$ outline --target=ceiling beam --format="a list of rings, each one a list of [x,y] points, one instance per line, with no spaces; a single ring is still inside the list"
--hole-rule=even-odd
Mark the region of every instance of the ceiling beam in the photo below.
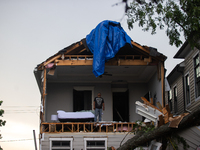
[[[105,63],[106,66],[125,66],[134,65],[132,66],[136,65],[141,66],[139,65],[145,66],[143,65],[148,65],[148,63],[143,60],[122,60],[118,59],[120,60],[111,60]],[[78,60],[57,60],[57,66],[71,66],[75,65],[76,66],[87,65],[91,65],[93,64],[93,60],[80,60],[76,59]]]

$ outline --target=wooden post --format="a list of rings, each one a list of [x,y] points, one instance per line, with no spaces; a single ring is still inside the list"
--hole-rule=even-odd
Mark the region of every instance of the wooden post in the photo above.
[[[165,102],[164,104],[165,98],[165,78],[164,80],[165,76],[164,73],[165,75],[164,70],[164,63],[162,60],[161,65],[161,80],[162,94],[162,107],[166,107],[164,106]]]
[[[46,68],[44,68],[44,76],[43,87],[43,91],[42,95],[43,105],[42,103],[43,107],[43,121],[45,121],[45,104],[46,90]]]

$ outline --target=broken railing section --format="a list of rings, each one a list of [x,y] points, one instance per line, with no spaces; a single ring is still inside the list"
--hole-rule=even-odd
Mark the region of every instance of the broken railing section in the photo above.
[[[173,117],[169,108],[169,105],[167,105],[164,107],[161,106],[159,102],[158,103],[159,108],[153,105],[153,100],[151,99],[150,103],[146,98],[142,97],[141,98],[144,103],[138,102],[140,101],[136,101],[136,113],[155,123],[155,127],[156,126],[158,127],[168,123],[169,122],[170,122],[169,127],[176,128],[178,128],[178,125],[183,118],[185,116],[189,114],[187,113],[185,113],[175,117]]]
[[[100,122],[96,123],[92,122],[69,122],[61,123],[63,122],[55,123],[49,123],[43,122],[45,123],[42,123],[41,133],[54,133],[71,132],[107,132],[129,132],[133,130],[134,128],[135,123],[131,122],[126,123],[122,123],[104,122]]]

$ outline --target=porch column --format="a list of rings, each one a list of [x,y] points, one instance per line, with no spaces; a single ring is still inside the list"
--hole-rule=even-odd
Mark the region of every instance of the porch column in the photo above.
[[[46,94],[47,96],[46,91],[46,68],[44,68],[43,72],[44,70],[43,79],[43,86],[42,99],[42,109],[41,112],[42,110],[41,122],[44,122],[45,120],[45,104]]]
[[[161,65],[161,69],[160,67],[161,71],[161,80],[162,94],[162,105],[163,109],[165,107],[164,104],[165,106],[164,100],[165,102],[165,73],[164,69],[165,71],[164,67],[164,63],[162,60]]]

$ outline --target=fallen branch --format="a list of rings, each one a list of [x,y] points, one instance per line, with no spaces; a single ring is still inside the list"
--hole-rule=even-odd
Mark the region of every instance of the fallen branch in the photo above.
[[[160,138],[165,135],[165,136],[175,132],[180,131],[193,126],[200,124],[200,106],[197,106],[193,112],[183,118],[180,123],[178,127],[179,128],[172,128],[168,127],[169,125],[169,123],[166,124],[159,127],[152,131],[150,131],[146,133],[144,131],[138,132],[135,136],[124,143],[121,147],[117,148],[117,150],[124,150],[133,149],[139,146],[141,146],[146,143],[158,138]]]

